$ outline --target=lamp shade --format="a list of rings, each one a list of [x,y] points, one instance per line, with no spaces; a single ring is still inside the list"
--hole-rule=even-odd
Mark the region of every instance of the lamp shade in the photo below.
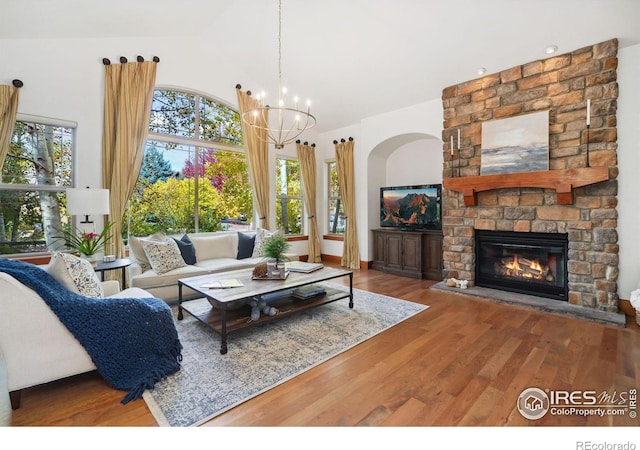
[[[109,189],[96,189],[88,188],[75,188],[66,190],[67,198],[67,213],[71,215],[82,215],[105,214],[109,214],[110,209],[109,200]]]

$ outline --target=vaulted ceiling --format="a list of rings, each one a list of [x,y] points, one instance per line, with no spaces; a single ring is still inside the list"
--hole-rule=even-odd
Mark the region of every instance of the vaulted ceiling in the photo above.
[[[353,124],[364,118],[439,98],[444,87],[477,78],[477,69],[484,66],[490,74],[524,63],[546,58],[545,47],[556,44],[559,54],[617,37],[621,48],[640,43],[640,0],[283,0],[282,13],[282,78],[291,91],[312,99],[319,132]],[[37,39],[151,37],[196,38],[203,41],[203,54],[211,47],[226,60],[221,62],[226,70],[258,74],[263,86],[251,86],[255,89],[277,85],[278,0],[3,0],[0,12],[0,39]]]

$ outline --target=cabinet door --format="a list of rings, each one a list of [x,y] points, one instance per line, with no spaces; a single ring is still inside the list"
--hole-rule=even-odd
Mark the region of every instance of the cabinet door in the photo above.
[[[421,250],[421,235],[417,234],[405,234],[402,240],[403,250],[402,263],[404,271],[420,272],[422,263]]]
[[[386,237],[386,245],[387,249],[386,260],[386,266],[391,269],[396,269],[400,270],[402,267],[402,250],[403,246],[402,239],[402,235],[392,234],[388,234]]]
[[[441,234],[437,234],[429,234],[425,236],[424,265],[425,263],[425,273],[429,279],[441,279],[443,266],[442,259],[443,238]]]
[[[373,262],[374,266],[380,267],[384,267],[386,262],[385,251],[385,242],[386,236],[384,233],[374,232],[374,255]]]

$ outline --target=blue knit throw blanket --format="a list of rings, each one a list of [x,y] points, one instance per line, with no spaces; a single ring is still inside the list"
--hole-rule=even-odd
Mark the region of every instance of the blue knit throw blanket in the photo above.
[[[180,370],[181,353],[182,347],[175,326],[171,309],[163,300],[155,298],[119,298],[99,299],[82,296],[66,289],[49,273],[34,265],[18,261],[0,259],[0,271],[7,273],[36,292],[84,347],[92,359],[98,371],[113,388],[129,391],[121,403],[125,404],[134,399],[140,398],[146,389],[152,389],[155,383],[167,376]]]

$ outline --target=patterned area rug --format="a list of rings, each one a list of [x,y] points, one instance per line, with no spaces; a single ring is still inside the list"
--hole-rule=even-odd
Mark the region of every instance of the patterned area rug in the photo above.
[[[155,385],[154,390],[144,392],[144,399],[160,426],[196,426],[252,398],[345,351],[402,321],[426,309],[425,305],[354,289],[354,309],[348,309],[348,299],[341,300],[234,333],[229,336],[227,355],[220,355],[220,336],[186,313],[183,321],[176,321],[179,336],[184,347],[181,370]],[[348,287],[324,282],[328,287],[346,290]]]

